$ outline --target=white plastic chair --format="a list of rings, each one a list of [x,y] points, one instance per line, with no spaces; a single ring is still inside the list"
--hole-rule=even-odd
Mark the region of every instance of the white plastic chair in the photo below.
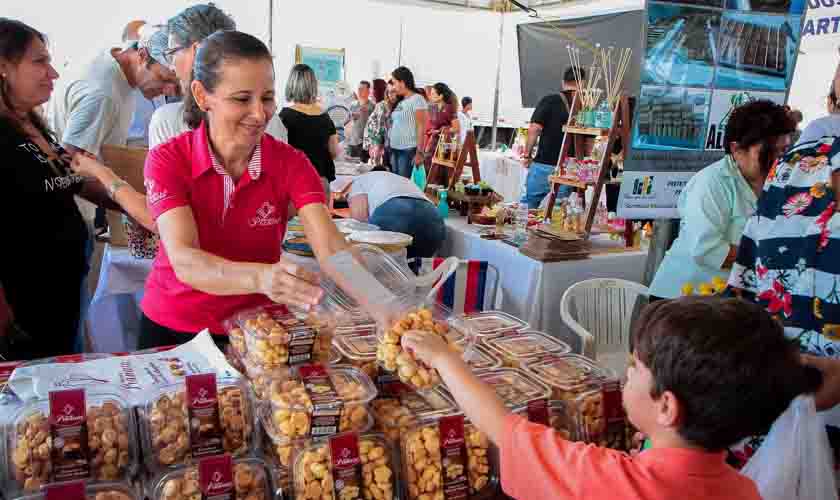
[[[620,279],[608,279],[602,278],[582,281],[573,285],[566,290],[561,299],[561,317],[565,324],[580,338],[583,355],[596,360],[601,364],[616,371],[617,376],[623,377],[626,369],[629,353],[629,339],[632,316],[639,298],[649,296],[648,288],[640,284]]]

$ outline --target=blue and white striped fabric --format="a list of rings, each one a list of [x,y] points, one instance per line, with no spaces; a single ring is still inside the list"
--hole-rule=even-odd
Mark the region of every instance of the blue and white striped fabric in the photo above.
[[[423,139],[417,137],[417,126],[415,112],[421,110],[427,110],[428,106],[424,98],[418,94],[415,94],[410,97],[404,99],[399,103],[391,114],[391,128],[389,133],[390,149],[406,150],[418,147],[418,141]]]
[[[767,179],[755,214],[747,221],[735,263],[728,284],[744,297],[758,302],[783,323],[787,337],[798,340],[803,350],[821,356],[840,357],[840,218],[836,211],[837,204],[831,182],[832,174],[840,168],[840,141],[833,137],[825,137],[819,140],[798,145],[773,167]]]

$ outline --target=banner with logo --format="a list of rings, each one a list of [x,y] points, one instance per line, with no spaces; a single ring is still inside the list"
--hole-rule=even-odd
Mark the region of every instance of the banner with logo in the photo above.
[[[646,36],[639,94],[633,117],[632,144],[624,163],[624,173],[619,200],[619,215],[628,218],[678,218],[676,207],[682,188],[694,173],[723,157],[725,126],[734,108],[756,99],[768,99],[780,104],[785,103],[796,60],[806,0],[662,0],[648,2],[646,13]]]

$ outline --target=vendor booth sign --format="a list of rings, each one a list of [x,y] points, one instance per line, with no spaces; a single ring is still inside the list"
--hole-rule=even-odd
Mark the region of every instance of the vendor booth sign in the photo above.
[[[624,164],[625,168],[619,199],[619,215],[628,218],[677,218],[676,205],[684,184],[694,173],[723,157],[725,126],[734,108],[756,99],[767,99],[780,104],[785,104],[796,61],[805,5],[803,0],[779,1],[757,0],[648,1],[646,13],[645,54],[642,60],[641,82],[634,113],[631,147]]]

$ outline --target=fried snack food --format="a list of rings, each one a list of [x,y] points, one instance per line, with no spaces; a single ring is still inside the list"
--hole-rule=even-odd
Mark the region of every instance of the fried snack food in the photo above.
[[[269,498],[269,488],[265,472],[263,468],[254,464],[242,462],[234,464],[234,484],[236,500],[264,500]],[[200,500],[202,495],[199,483],[199,474],[197,468],[191,467],[181,474],[166,480],[163,484],[159,496],[155,500]]]
[[[412,354],[402,349],[401,340],[403,334],[409,331],[418,331],[431,335],[438,335],[448,341],[446,334],[449,330],[449,326],[445,323],[434,320],[431,310],[424,308],[419,308],[418,310],[408,313],[393,323],[389,329],[381,336],[377,352],[377,360],[384,369],[391,372],[396,372],[402,382],[417,390],[425,390],[433,388],[441,383],[440,377],[436,370],[425,366],[418,362]]]
[[[394,443],[398,442],[403,431],[416,425],[418,420],[412,411],[404,406],[398,399],[377,399],[371,403],[377,430],[383,433],[388,441]]]
[[[394,499],[395,475],[390,452],[386,443],[380,438],[361,436],[359,440],[359,456],[362,466],[362,488],[349,487],[343,489],[339,498],[335,494],[335,486],[328,444],[321,444],[310,447],[297,459],[294,474],[297,496],[298,500],[352,500],[356,499],[375,500],[389,500]]]
[[[276,317],[265,310],[244,321],[244,329],[247,351],[246,356],[252,361],[264,369],[269,370],[293,364],[299,361],[328,364],[331,356],[332,330],[325,321],[313,314],[301,319],[291,315]],[[300,336],[304,332],[308,335],[314,335],[310,358],[297,361],[290,352],[291,343],[296,336]]]
[[[190,443],[189,416],[185,390],[180,390],[173,393],[163,395],[152,403],[148,417],[148,427],[151,444],[156,460],[164,466],[170,466],[185,462],[190,456]],[[218,388],[218,398],[219,418],[223,434],[222,441],[224,451],[235,456],[244,455],[248,450],[253,430],[250,406],[246,395],[238,385]]]
[[[91,479],[106,481],[115,481],[125,475],[131,462],[129,425],[127,416],[120,404],[110,401],[106,401],[99,405],[89,405],[86,412]],[[11,453],[12,467],[14,478],[26,491],[38,490],[41,486],[49,482],[52,470],[51,454],[53,445],[48,416],[40,411],[34,411],[16,425],[16,436]],[[80,451],[77,443],[65,444],[61,452],[65,456],[78,455]]]
[[[94,500],[134,500],[134,497],[123,491],[118,490],[109,490],[99,491],[95,493],[92,497],[88,495],[88,498],[92,498]]]
[[[272,407],[272,418],[275,429],[283,436],[291,440],[309,436],[311,428],[314,406],[302,381],[292,379],[283,381],[277,380],[272,382],[269,396]],[[338,432],[351,431],[363,431],[369,422],[370,416],[364,404],[345,404],[341,412]],[[353,401],[365,398],[366,390],[360,383],[343,377],[333,377],[332,381],[339,396],[345,401]]]

